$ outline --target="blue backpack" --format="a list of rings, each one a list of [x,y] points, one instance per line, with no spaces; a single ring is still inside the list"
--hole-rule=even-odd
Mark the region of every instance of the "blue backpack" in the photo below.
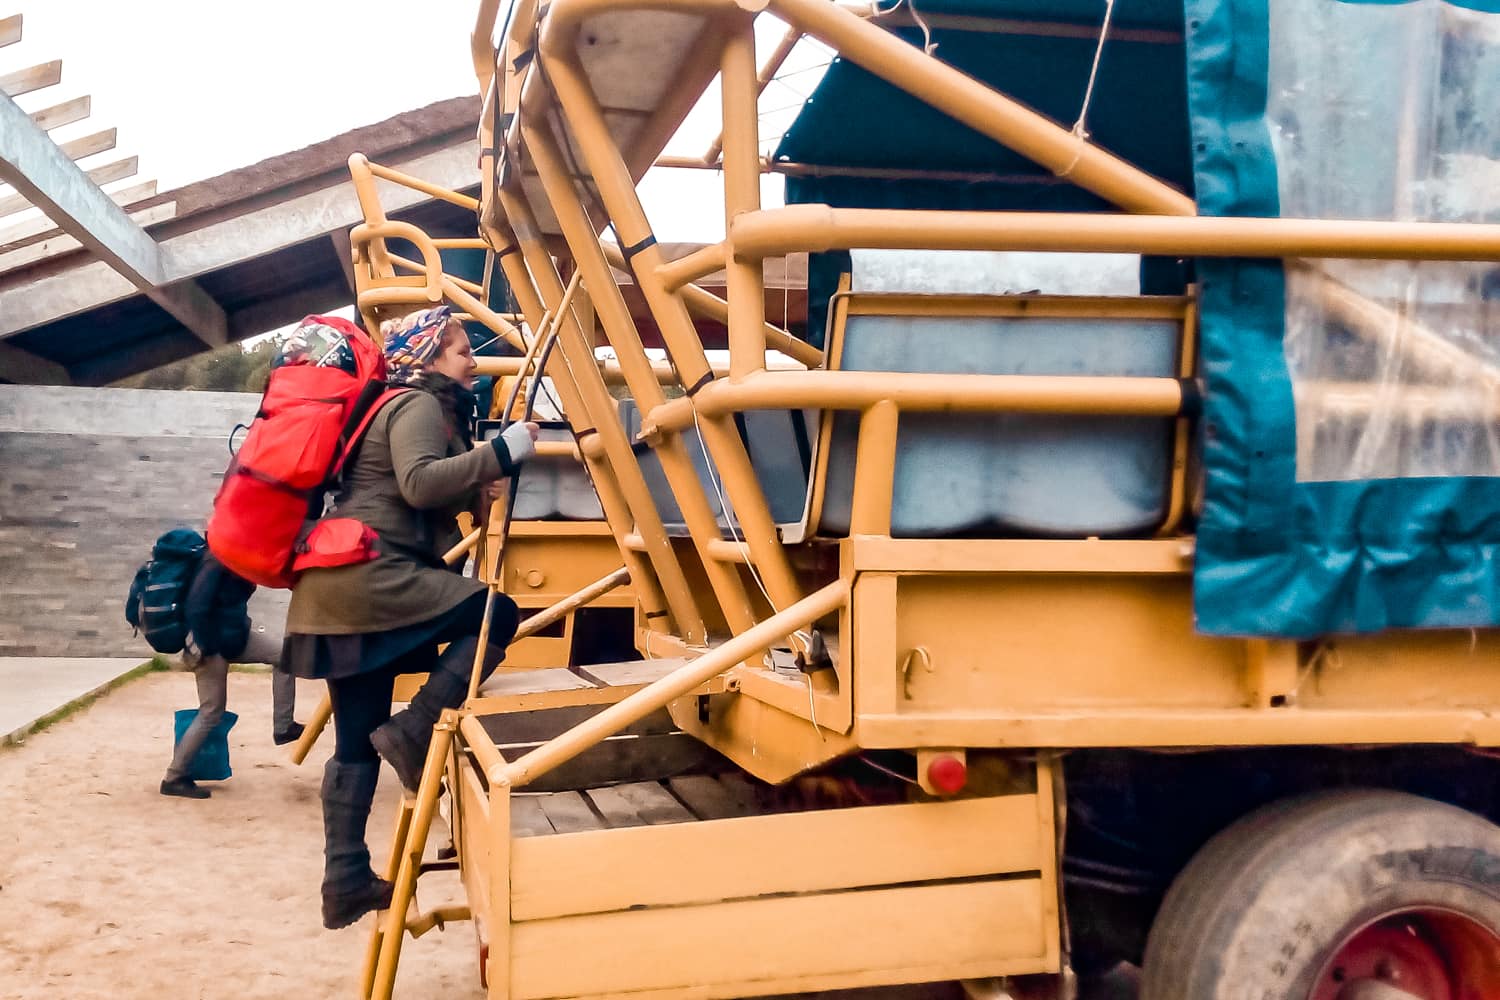
[[[185,647],[188,633],[185,611],[187,594],[205,550],[205,540],[198,532],[187,529],[173,529],[160,536],[153,545],[151,559],[138,569],[130,586],[125,607],[125,621],[142,633],[151,647],[159,653],[178,653]]]

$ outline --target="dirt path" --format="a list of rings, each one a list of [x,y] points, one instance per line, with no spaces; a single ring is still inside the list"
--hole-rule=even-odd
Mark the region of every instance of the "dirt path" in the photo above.
[[[192,677],[176,673],[147,675],[17,747],[0,747],[0,996],[12,1000],[77,1000],[147,998],[199,1000],[353,996],[371,918],[339,933],[321,929],[318,904],[322,838],[318,788],[331,739],[319,745],[304,766],[293,766],[271,740],[269,676],[262,674],[231,674],[229,707],[241,717],[230,738],[233,779],[212,785],[214,797],[203,802],[163,798],[156,789],[170,756],[172,711],[197,704]],[[461,925],[405,943],[397,996],[480,998],[472,929]],[[397,798],[394,776],[385,771],[370,828],[377,863],[387,848]],[[299,716],[305,716],[319,693],[309,684],[299,694]],[[423,907],[437,903],[424,881]]]
[[[332,739],[325,739],[299,768],[271,740],[269,675],[232,673],[228,706],[241,717],[229,737],[234,775],[203,802],[160,797],[157,786],[170,757],[172,711],[197,704],[191,675],[159,672],[145,676],[17,747],[0,747],[0,998],[7,1000],[266,1000],[354,997],[371,918],[339,933],[322,930],[319,915],[322,837],[318,788]],[[481,1000],[473,929],[462,924],[404,943],[396,997]],[[950,1000],[962,994],[951,984],[824,993],[824,1000]],[[387,849],[398,795],[394,775],[384,769],[368,837],[380,864]],[[461,898],[456,877],[437,873],[424,878],[420,901],[424,909]],[[299,716],[305,717],[321,691],[309,683],[299,691]]]

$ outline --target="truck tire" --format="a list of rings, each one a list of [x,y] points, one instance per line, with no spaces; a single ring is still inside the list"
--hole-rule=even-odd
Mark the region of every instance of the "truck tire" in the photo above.
[[[1500,1000],[1500,828],[1471,813],[1433,800],[1388,791],[1352,790],[1279,802],[1251,814],[1215,836],[1175,879],[1149,932],[1140,1000]]]

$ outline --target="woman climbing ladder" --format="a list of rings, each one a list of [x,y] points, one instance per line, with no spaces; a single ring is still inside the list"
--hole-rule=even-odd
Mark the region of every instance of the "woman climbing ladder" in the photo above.
[[[440,556],[457,538],[457,514],[488,499],[488,484],[512,475],[535,448],[536,424],[513,424],[501,437],[475,447],[471,435],[475,366],[467,334],[445,305],[385,323],[381,330],[391,383],[411,388],[382,409],[373,422],[334,502],[338,516],[358,519],[379,535],[378,555],[371,562],[305,571],[295,586],[289,610],[283,668],[301,677],[328,681],[337,745],[324,773],[325,874],[322,889],[323,925],[337,929],[389,904],[391,885],[372,872],[364,834],[382,757],[392,765],[405,788],[415,790],[439,712],[463,703],[477,656],[487,597],[483,583],[445,568]],[[492,603],[485,671],[498,663],[518,623],[515,603],[499,594]],[[404,710],[392,716],[390,706],[397,674],[428,671],[429,678]]]

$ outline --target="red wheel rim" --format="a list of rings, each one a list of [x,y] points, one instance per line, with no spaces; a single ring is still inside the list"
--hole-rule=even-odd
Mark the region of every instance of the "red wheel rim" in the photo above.
[[[1415,908],[1386,915],[1350,933],[1325,964],[1310,995],[1310,1000],[1500,1000],[1500,934],[1463,915],[1440,909]]]

